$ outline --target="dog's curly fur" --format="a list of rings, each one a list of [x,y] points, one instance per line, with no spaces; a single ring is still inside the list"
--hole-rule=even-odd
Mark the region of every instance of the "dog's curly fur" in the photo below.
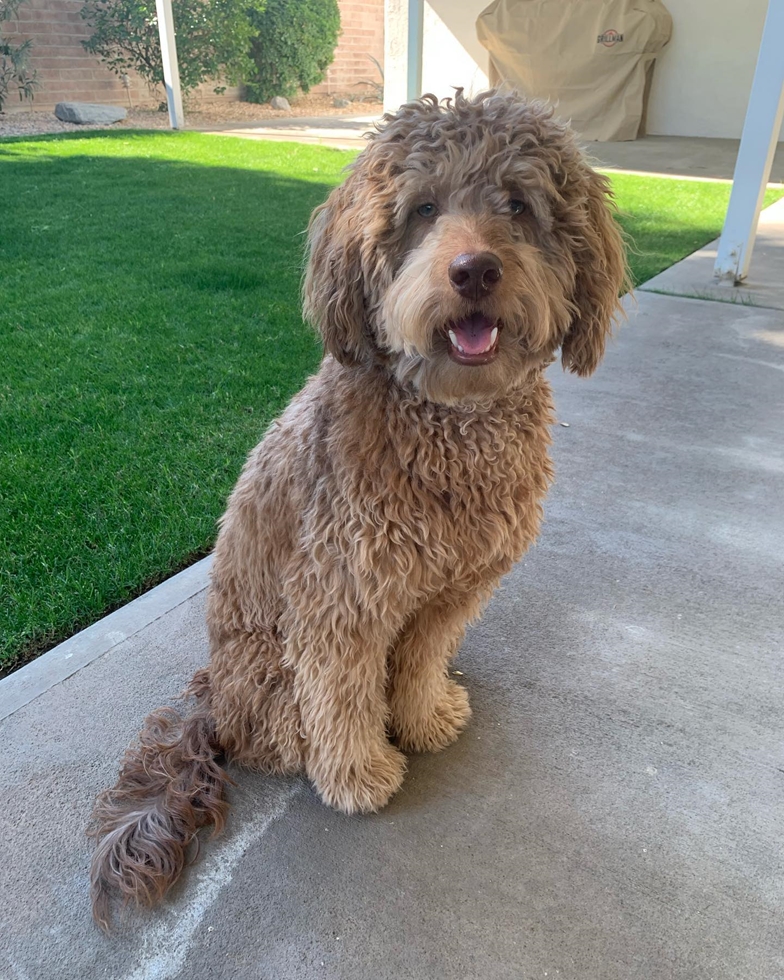
[[[271,773],[306,772],[324,802],[347,813],[375,811],[400,787],[406,766],[405,753],[439,750],[454,741],[470,716],[467,694],[446,672],[469,621],[476,618],[501,578],[536,538],[552,471],[548,453],[553,402],[544,370],[560,348],[564,366],[581,376],[592,373],[602,356],[626,278],[622,239],[612,216],[608,181],[589,167],[569,130],[543,105],[494,92],[469,100],[460,94],[441,103],[429,95],[386,117],[347,177],[311,218],[304,312],[321,332],[327,353],[321,367],[251,454],[220,523],[209,596],[210,664],[191,685],[198,706],[187,718],[165,709],[150,716],[138,747],[128,750],[117,785],[97,798],[92,831],[98,842],[92,869],[93,913],[106,928],[112,890],[146,905],[160,898],[181,872],[188,845],[203,825],[223,826],[227,777],[216,755]],[[498,324],[500,331],[488,363],[461,363],[448,328],[473,316]],[[491,252],[504,272],[493,288],[465,298],[449,278],[452,260]]]

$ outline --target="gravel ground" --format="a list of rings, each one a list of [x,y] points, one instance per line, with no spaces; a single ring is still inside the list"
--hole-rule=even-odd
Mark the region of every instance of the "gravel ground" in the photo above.
[[[225,123],[248,122],[262,122],[268,119],[326,116],[345,116],[382,114],[382,103],[375,101],[354,101],[345,107],[335,107],[332,96],[320,95],[305,95],[291,101],[290,111],[273,110],[270,106],[244,102],[193,100],[185,110],[186,129],[200,129]],[[70,132],[88,129],[126,128],[155,129],[169,128],[168,114],[157,109],[153,102],[128,111],[127,119],[109,126],[87,126],[62,122],[55,117],[53,110],[0,113],[0,137]]]

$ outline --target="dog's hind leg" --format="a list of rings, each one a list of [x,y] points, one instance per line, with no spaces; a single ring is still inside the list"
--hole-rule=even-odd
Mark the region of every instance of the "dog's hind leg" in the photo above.
[[[291,774],[302,771],[304,764],[304,754],[301,717],[294,690],[294,671],[282,663],[283,647],[281,642],[271,631],[233,631],[213,629],[211,633],[211,708],[219,742],[233,762],[270,774]]]
[[[149,715],[136,745],[127,750],[116,785],[100,794],[95,802],[89,833],[97,842],[91,865],[91,895],[94,919],[104,931],[110,927],[110,905],[112,893],[141,905],[152,905],[159,901],[182,873],[189,845],[201,827],[212,824],[216,834],[223,828],[228,808],[223,792],[230,779],[215,759],[219,751],[209,707],[208,671],[198,671],[189,691],[197,698],[197,708],[185,718],[171,708],[162,708]]]
[[[455,655],[463,638],[466,624],[477,617],[483,605],[483,597],[447,592],[423,606],[409,621],[390,654],[389,698],[391,734],[404,752],[438,751],[455,741],[471,716],[467,692],[447,675],[448,663]]]

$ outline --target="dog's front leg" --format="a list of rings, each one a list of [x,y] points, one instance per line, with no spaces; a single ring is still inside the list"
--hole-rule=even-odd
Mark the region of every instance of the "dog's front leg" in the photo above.
[[[448,677],[447,668],[462,642],[466,624],[477,616],[483,604],[483,597],[444,593],[424,606],[411,619],[391,652],[389,688],[390,714],[390,729],[401,749],[408,752],[438,751],[455,741],[470,718],[471,711],[466,690]]]
[[[386,697],[387,652],[391,640],[383,625],[354,617],[341,617],[338,603],[325,601],[322,608],[303,612],[295,632],[289,637],[288,659],[295,665],[295,684],[306,744],[306,771],[325,803],[346,813],[375,811],[384,806],[401,785],[406,767],[405,756],[389,742],[386,732],[388,709]]]

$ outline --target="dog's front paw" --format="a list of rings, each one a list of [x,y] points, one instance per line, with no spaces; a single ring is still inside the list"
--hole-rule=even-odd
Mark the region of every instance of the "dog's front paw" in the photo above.
[[[450,679],[446,681],[446,686],[434,709],[425,714],[416,711],[414,705],[408,705],[409,711],[395,712],[394,726],[397,743],[404,752],[440,751],[456,740],[471,716],[468,694],[464,688]]]
[[[383,807],[401,786],[406,768],[406,759],[403,753],[387,742],[380,746],[374,746],[361,761],[344,764],[334,768],[321,766],[319,772],[311,771],[310,775],[322,800],[330,806],[347,814],[375,812]]]

